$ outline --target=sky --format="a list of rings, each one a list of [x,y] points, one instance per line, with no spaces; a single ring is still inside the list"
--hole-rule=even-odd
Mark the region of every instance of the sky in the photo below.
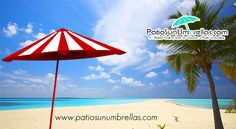
[[[132,0],[85,0],[56,0],[43,0],[39,1],[21,0],[0,0],[0,57],[1,59],[62,27],[121,49],[126,51],[127,53],[123,55],[116,55],[105,57],[75,60],[60,61],[57,93],[57,97],[105,98],[144,98],[210,98],[210,92],[206,77],[203,73],[196,88],[196,93],[189,94],[182,74],[176,74],[167,63],[165,57],[169,54],[163,46],[157,46],[154,41],[148,41],[145,35],[145,30],[147,27],[158,28],[165,28],[172,23],[167,17],[179,10],[186,15],[194,5],[194,1],[190,0],[142,0],[138,1]],[[35,97],[46,98],[51,97],[52,92],[56,61],[15,61],[8,63],[0,61],[0,98]],[[224,78],[222,74],[217,67],[213,67],[212,71],[212,75],[215,82],[217,94],[219,98],[231,98],[236,96],[236,88],[229,80]],[[226,16],[236,12],[232,0],[227,2],[221,14]],[[219,4],[219,0],[210,0],[209,3],[216,8]]]

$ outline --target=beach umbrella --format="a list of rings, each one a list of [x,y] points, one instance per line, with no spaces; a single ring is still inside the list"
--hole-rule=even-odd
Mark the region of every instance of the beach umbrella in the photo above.
[[[201,21],[200,20],[198,17],[192,16],[182,16],[180,17],[173,22],[171,28],[180,27],[178,26],[184,25],[187,30],[190,31],[188,24],[191,23],[193,23],[197,21]]]
[[[56,69],[54,83],[52,98],[51,110],[50,117],[49,129],[51,129],[52,125],[52,119],[54,107],[54,103],[56,94],[56,90],[57,80],[58,70],[59,60],[81,59],[86,58],[98,57],[111,55],[115,54],[120,55],[126,53],[126,52],[108,45],[104,44],[100,42],[84,36],[69,30],[62,28],[58,30],[39,40],[12,54],[3,59],[3,61],[8,62],[10,62],[14,60],[34,60],[38,61],[45,60],[45,61],[50,60],[56,60]]]

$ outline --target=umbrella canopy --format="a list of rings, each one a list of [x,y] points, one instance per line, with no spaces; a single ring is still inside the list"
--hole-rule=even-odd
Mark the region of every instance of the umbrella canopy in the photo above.
[[[175,20],[172,24],[172,28],[181,26],[182,25],[188,24],[189,23],[193,23],[197,21],[201,21],[200,20],[198,17],[192,16],[181,16],[181,17]]]
[[[92,39],[81,35],[66,29],[62,28],[58,30],[39,40],[16,52],[3,59],[3,61],[9,62],[13,60],[63,60],[76,59],[87,58],[104,56],[109,55],[116,54],[120,55],[126,53],[123,51],[118,49],[102,43],[98,41]]]
[[[200,20],[198,17],[192,16],[182,16],[180,17],[173,22],[171,28],[180,27],[178,26],[185,25],[186,29],[189,30],[190,30],[188,25],[189,23],[193,23],[197,21],[201,21]]]
[[[102,43],[98,41],[92,39],[81,35],[66,29],[62,28],[58,30],[39,40],[16,52],[3,59],[3,61],[10,62],[14,60],[57,60],[56,65],[56,70],[55,75],[53,92],[50,117],[49,128],[50,129],[52,128],[52,122],[54,106],[54,103],[56,95],[56,90],[57,80],[59,61],[60,60],[78,59],[96,57],[105,56],[115,54],[121,55],[127,52],[121,50]]]

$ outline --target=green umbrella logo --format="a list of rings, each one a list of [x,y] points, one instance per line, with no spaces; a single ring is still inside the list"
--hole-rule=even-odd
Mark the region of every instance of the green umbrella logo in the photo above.
[[[178,26],[184,25],[187,31],[188,30],[190,33],[190,29],[188,25],[189,23],[193,23],[197,21],[201,21],[200,20],[198,17],[192,16],[182,16],[180,17],[173,22],[171,28],[180,27]]]

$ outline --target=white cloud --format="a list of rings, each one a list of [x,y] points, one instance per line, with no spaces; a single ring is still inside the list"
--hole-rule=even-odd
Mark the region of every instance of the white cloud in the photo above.
[[[157,76],[157,73],[155,72],[151,72],[147,73],[145,77],[148,78],[152,78]]]
[[[168,16],[176,12],[176,8],[173,8],[173,6],[177,7],[181,7],[188,3],[192,3],[185,0],[184,1],[172,0],[167,1],[165,0],[141,0],[138,2],[135,0],[122,0],[118,1],[113,1],[110,7],[100,3],[94,3],[96,13],[97,12],[101,12],[100,19],[94,29],[94,38],[103,42],[119,48],[126,51],[127,53],[123,55],[111,56],[99,58],[97,59],[102,63],[108,65],[113,66],[113,71],[118,71],[124,68],[131,66],[136,66],[136,69],[145,71],[149,71],[153,69],[161,67],[162,65],[166,63],[165,60],[166,53],[164,53],[162,48],[160,49],[158,48],[153,52],[149,50],[147,46],[149,42],[147,40],[145,36],[145,29],[148,27],[163,27],[159,26],[168,21]],[[189,10],[192,6],[192,4],[188,6]],[[106,6],[105,10],[101,9]],[[153,45],[156,44],[152,41]],[[183,10],[186,11],[186,9]]]
[[[140,81],[136,80],[131,77],[122,77],[121,80],[121,84],[125,84],[130,86],[141,87],[145,85]]]
[[[122,0],[114,4],[112,8],[108,9],[103,15],[101,19],[97,23],[95,28],[94,37],[99,40],[126,51],[127,53],[123,55],[114,56],[99,58],[97,59],[104,64],[108,65],[115,66],[115,70],[117,70],[130,66],[139,64],[144,65],[140,69],[143,67],[152,67],[149,69],[157,68],[164,64],[162,63],[165,58],[161,58],[161,63],[157,60],[159,62],[151,63],[153,60],[153,55],[161,53],[152,53],[147,54],[146,46],[147,42],[145,35],[145,28],[150,27],[156,24],[163,22],[163,18],[169,16],[167,15],[171,13],[170,9],[170,5],[176,0],[172,0],[168,2],[164,0],[158,0],[160,1],[152,0],[140,0],[138,3],[134,0],[125,1],[127,0]],[[150,60],[147,65],[145,65],[146,61],[143,60]],[[164,14],[162,12],[168,12]]]
[[[118,83],[120,81],[118,80],[114,80],[110,78],[109,80],[108,78],[108,82],[113,83]]]
[[[33,24],[32,23],[28,23],[27,27],[25,28],[25,32],[29,34],[31,34],[33,31]]]
[[[37,40],[32,41],[34,40],[27,40],[21,43],[20,44],[21,47],[25,47],[31,44]],[[41,32],[38,33],[38,34],[34,36],[36,39],[40,39],[46,36],[47,35]]]
[[[46,75],[42,77],[34,76],[27,73],[27,71],[19,69],[18,70],[14,70],[12,73],[2,72],[0,70],[0,76],[19,82],[18,86],[19,85],[28,84],[29,86],[29,87],[33,85],[35,86],[39,85],[37,86],[42,86],[47,87],[48,85],[52,85],[54,80],[54,74],[50,73],[49,73]],[[66,80],[63,76],[59,75],[58,76],[58,81],[62,81]]]
[[[181,79],[175,79],[174,82],[174,84],[178,84],[181,83]]]
[[[163,81],[165,82],[159,82],[161,83],[157,84],[157,87],[165,87],[170,85],[170,82]]]
[[[147,89],[151,89],[156,88],[155,84],[154,84],[151,82],[150,82],[147,87]]]
[[[19,26],[15,23],[12,23],[10,22],[8,23],[6,29],[4,26],[3,30],[4,34],[8,37],[13,37],[11,36],[16,35],[20,30],[20,32],[24,32],[30,34],[33,32],[33,24],[32,23],[28,23],[26,27],[17,27]]]
[[[120,90],[121,88],[122,87],[116,85],[112,87],[111,90],[111,91],[115,92]]]
[[[0,93],[0,97],[51,97],[53,88],[54,80],[54,74],[52,73],[48,73],[43,76],[37,76],[30,74],[27,72],[21,72],[25,70],[14,70],[18,72],[5,72],[1,71],[0,72],[0,89],[1,87]],[[87,86],[82,86],[75,83],[74,82],[74,81],[67,77],[63,76],[59,74],[58,76],[57,91],[57,96],[60,97],[87,97],[85,98],[92,97],[107,97],[113,95],[113,92],[111,95],[111,89],[97,87],[86,85]],[[117,88],[118,90],[118,87],[114,87],[114,89]],[[19,72],[21,73],[20,75],[17,73]]]
[[[86,80],[97,79],[99,75],[91,74],[89,75],[88,75],[82,78]]]
[[[36,39],[40,39],[46,36],[47,35],[41,32],[38,33],[38,34],[34,36]]]
[[[55,75],[56,74],[50,73],[48,73],[45,77],[49,79],[54,79]],[[61,75],[59,75],[57,79],[57,80],[61,80],[62,81],[67,80],[67,78]]]
[[[36,38],[36,40],[27,40],[21,43],[20,44],[20,45],[22,48],[27,46],[31,44],[37,40],[42,38],[46,36],[46,34],[41,32],[37,33],[35,36],[34,34],[34,38]]]
[[[4,34],[8,37],[10,37],[17,34],[18,27],[16,23],[9,23],[11,22],[8,23],[6,28],[3,28],[3,30]]]
[[[90,3],[88,5],[92,6],[90,7],[94,9],[96,14],[101,17],[102,16],[106,14],[110,9],[115,7],[117,3],[117,0],[111,0],[113,1],[109,0],[102,0],[102,2],[91,1],[87,1]]]
[[[28,23],[26,27],[17,27],[19,26],[15,23],[12,23],[10,22],[8,23],[6,29],[4,26],[3,31],[3,33],[8,37],[12,37],[12,36],[17,34],[19,32],[24,32],[29,34],[33,33],[33,25],[32,23]],[[20,43],[20,46],[23,47],[27,46],[36,41],[34,40],[27,40],[25,41]],[[35,38],[36,38],[36,40],[40,39],[46,36],[46,34],[41,32],[40,32],[35,35],[32,36]],[[51,29],[50,32],[51,33],[55,31],[56,30]]]
[[[26,40],[25,42],[20,43],[20,45],[22,48],[27,46],[33,43],[35,41],[30,40]]]
[[[149,85],[150,86],[154,86],[154,84],[150,82]]]
[[[104,72],[100,72],[100,74],[96,75],[98,74],[91,74],[84,77],[82,78],[85,80],[90,80],[97,79],[106,78],[110,78],[110,75],[109,74]]]
[[[180,3],[177,7],[178,10],[181,10],[181,12],[188,12],[188,10],[189,10],[195,5],[195,1],[193,0],[184,0],[181,2]]]
[[[135,68],[136,69],[143,71],[149,71],[154,69],[159,68],[166,63],[166,59],[165,61],[167,54],[165,51],[158,51],[155,53],[148,51],[147,53],[148,57],[146,61]]]
[[[16,81],[9,79],[4,80],[0,81],[0,83],[7,84],[16,84]]]
[[[169,74],[169,70],[167,69],[161,73],[164,75],[168,75]]]
[[[13,73],[19,75],[26,74],[27,72],[27,71],[19,69],[14,71],[13,72]]]
[[[52,33],[56,31],[57,30],[51,29],[49,33]]]
[[[97,66],[89,66],[89,69],[92,70],[100,71],[104,71],[104,68],[99,65]]]

